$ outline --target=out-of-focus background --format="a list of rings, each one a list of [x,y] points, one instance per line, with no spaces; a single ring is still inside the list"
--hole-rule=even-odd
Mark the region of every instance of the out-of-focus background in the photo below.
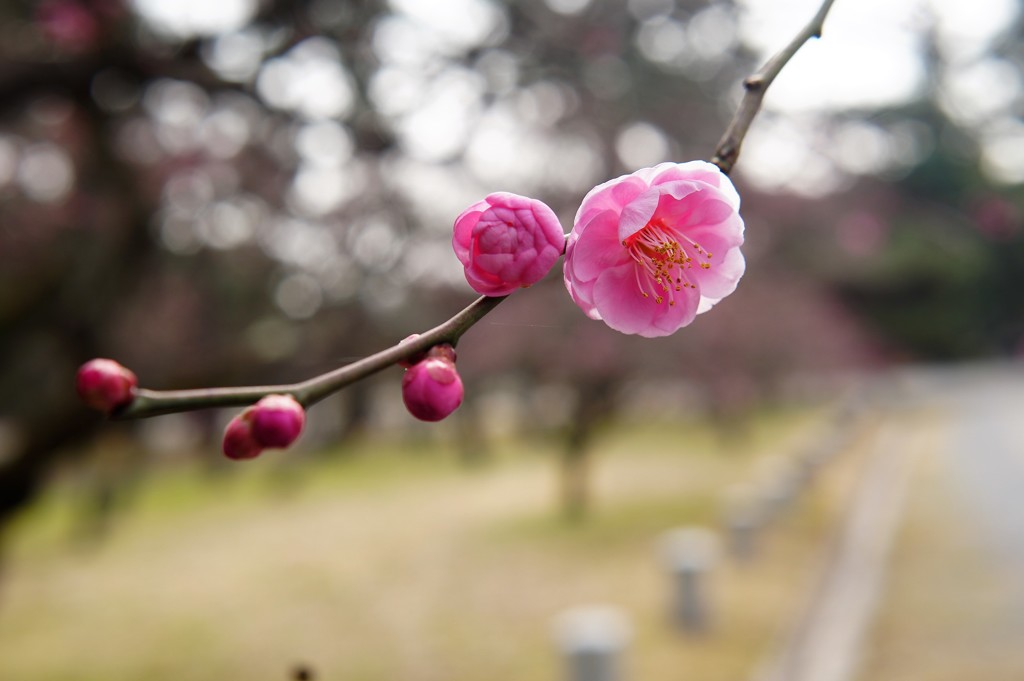
[[[219,435],[231,413],[203,412],[108,424],[80,405],[72,391],[75,367],[94,356],[112,357],[134,370],[146,388],[294,382],[359,358],[442,321],[473,299],[449,244],[453,217],[490,191],[508,190],[548,201],[568,229],[583,194],[601,181],[666,160],[708,159],[741,95],[741,82],[817,11],[814,0],[361,0],[11,0],[0,5],[0,671],[2,679],[569,679],[583,649],[617,666],[623,678],[948,680],[1022,678],[1024,523],[1020,353],[1024,352],[1024,23],[1015,0],[837,0],[822,40],[806,45],[771,88],[734,172],[747,226],[747,273],[735,294],[670,339],[628,338],[584,317],[567,296],[558,273],[507,301],[464,336],[458,352],[467,401],[446,423],[424,426],[403,412],[396,367],[315,407],[300,447],[238,466],[219,457]]]

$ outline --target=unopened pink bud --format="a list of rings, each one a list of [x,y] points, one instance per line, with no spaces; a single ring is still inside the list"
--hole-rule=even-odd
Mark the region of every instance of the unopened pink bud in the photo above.
[[[486,296],[506,296],[521,287],[527,287],[541,280],[549,271],[561,255],[565,242],[565,236],[557,217],[550,207],[538,200],[501,191],[490,195],[466,209],[454,222],[453,248],[464,269],[467,281],[474,290]]]
[[[402,388],[403,400],[409,412],[416,418],[426,421],[439,421],[445,418],[461,405],[464,393],[463,385],[453,362],[443,358],[429,357],[406,371],[403,377]]]
[[[81,399],[90,407],[108,413],[131,402],[134,398],[138,382],[135,374],[115,361],[108,359],[93,359],[81,366],[78,370],[76,378],[76,388]]]
[[[229,458],[238,460],[256,458],[267,448],[283,448],[292,444],[298,437],[302,430],[305,420],[304,408],[290,395],[275,394],[266,396],[231,420],[225,431],[222,448],[225,455]]]
[[[301,404],[290,395],[268,395],[260,400],[253,408],[252,417],[252,434],[256,441],[264,448],[284,448],[292,444],[299,436],[303,428],[305,420],[305,413]]]
[[[249,408],[241,414],[233,418],[229,423],[225,431],[222,446],[223,453],[229,458],[235,460],[251,459],[260,455],[263,448],[253,435],[252,422],[253,408]]]

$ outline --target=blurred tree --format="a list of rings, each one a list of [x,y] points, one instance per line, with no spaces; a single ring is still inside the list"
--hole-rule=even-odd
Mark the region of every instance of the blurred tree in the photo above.
[[[10,443],[0,460],[0,523],[33,497],[61,454],[80,451],[97,422],[71,395],[73,368],[92,356],[112,356],[136,370],[145,385],[166,388],[295,380],[367,353],[445,318],[469,297],[449,244],[452,217],[488,191],[507,190],[537,196],[552,205],[568,225],[583,193],[609,177],[663,160],[707,157],[721,132],[741,79],[757,65],[739,30],[742,5],[701,0],[455,0],[430,4],[413,0],[210,2],[23,0],[0,5],[0,409]],[[987,190],[976,159],[964,165],[961,151],[977,134],[947,135],[938,91],[901,110],[847,112],[829,119],[839,132],[923,136],[943,142],[902,160],[900,182],[850,179],[893,168],[839,169],[844,196],[811,200],[743,187],[749,232],[747,277],[734,297],[682,334],[655,342],[622,337],[578,314],[555,276],[507,302],[460,347],[460,366],[471,387],[505,372],[612,393],[628,378],[688,381],[703,386],[723,414],[768,392],[789,373],[870,365],[887,355],[961,356],[1019,344],[1021,316],[1002,302],[1020,281],[1018,221],[1013,195]],[[348,401],[347,428],[356,431],[367,418],[369,388],[361,385]],[[875,326],[867,332],[840,300],[863,312]],[[1007,39],[1003,58],[1021,60]],[[568,451],[587,438],[574,430]]]

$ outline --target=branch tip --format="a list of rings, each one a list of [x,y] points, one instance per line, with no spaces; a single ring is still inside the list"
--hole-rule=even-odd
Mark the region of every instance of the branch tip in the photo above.
[[[824,0],[811,20],[783,49],[773,56],[756,72],[743,80],[744,94],[724,134],[717,145],[711,161],[727,174],[738,159],[740,146],[761,106],[763,99],[768,88],[781,71],[801,47],[812,38],[821,38],[824,21],[835,0]]]

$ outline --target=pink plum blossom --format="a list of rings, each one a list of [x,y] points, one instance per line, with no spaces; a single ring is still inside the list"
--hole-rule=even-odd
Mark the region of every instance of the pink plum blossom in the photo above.
[[[264,397],[232,419],[226,428],[222,444],[223,453],[229,458],[238,460],[255,458],[268,448],[285,448],[292,444],[299,436],[305,423],[305,413],[301,404],[290,395],[273,394]]]
[[[474,290],[486,296],[506,296],[521,287],[528,287],[543,278],[551,269],[563,251],[565,235],[553,210],[541,201],[509,193],[492,193],[467,209],[455,220],[453,243],[455,253],[464,266],[466,279]]]
[[[461,405],[464,393],[462,382],[455,367],[455,354],[451,346],[443,345],[431,349],[426,358],[406,370],[402,383],[403,400],[409,412],[415,417],[424,421],[439,421],[447,417]]]
[[[563,279],[572,298],[590,318],[603,321],[620,332],[651,337],[670,335],[733,291],[746,267],[741,251],[744,226],[738,211],[741,200],[729,179],[714,165],[700,160],[681,164],[665,163],[611,180],[591,190],[584,198],[568,240]]]
[[[98,358],[85,363],[78,369],[76,377],[76,388],[79,396],[88,406],[108,414],[129,403],[134,399],[138,382],[136,375],[131,371],[113,360]]]

